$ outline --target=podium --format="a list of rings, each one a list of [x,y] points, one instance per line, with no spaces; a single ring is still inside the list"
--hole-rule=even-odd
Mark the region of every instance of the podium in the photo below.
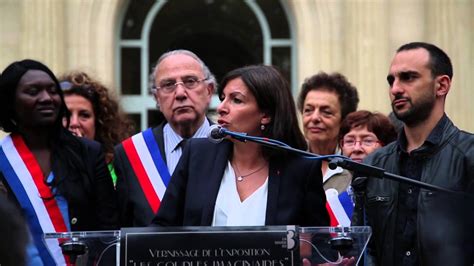
[[[119,265],[119,252],[121,231],[82,231],[58,233],[45,233],[44,236],[46,242],[56,242],[59,246],[65,258],[69,260],[70,265]],[[58,255],[53,253],[53,257]],[[55,261],[59,261],[56,258]]]
[[[82,232],[48,233],[44,235],[45,241],[57,241],[63,252],[72,265],[131,265],[135,266],[148,265],[179,266],[258,266],[293,265],[357,265],[366,247],[371,235],[371,228],[366,226],[358,227],[308,227],[286,226],[259,226],[255,227],[160,227],[124,228],[119,231],[92,231]]]
[[[301,265],[358,265],[362,255],[366,248],[372,233],[370,226],[356,226],[352,227],[299,227],[300,251],[300,261]]]

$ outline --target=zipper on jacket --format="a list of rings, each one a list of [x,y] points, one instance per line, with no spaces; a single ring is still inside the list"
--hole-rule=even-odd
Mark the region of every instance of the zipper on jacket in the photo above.
[[[390,198],[389,197],[381,196],[377,196],[373,197],[369,199],[368,198],[368,202],[384,202],[389,201]]]

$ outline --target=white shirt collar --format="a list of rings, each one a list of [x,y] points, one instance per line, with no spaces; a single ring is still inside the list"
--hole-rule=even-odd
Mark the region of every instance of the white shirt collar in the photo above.
[[[343,168],[339,167],[337,167],[337,168],[333,170],[329,168],[327,168],[327,169],[324,176],[323,177],[323,183],[324,183],[333,176],[335,175],[343,172]]]

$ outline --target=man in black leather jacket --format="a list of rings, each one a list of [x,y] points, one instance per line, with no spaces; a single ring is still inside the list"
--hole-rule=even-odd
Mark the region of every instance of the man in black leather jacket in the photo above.
[[[459,130],[444,113],[446,95],[449,91],[452,77],[452,66],[449,58],[439,47],[426,43],[409,43],[400,47],[392,61],[387,78],[393,112],[404,124],[398,140],[378,150],[367,157],[364,163],[383,168],[388,172],[400,175],[456,191],[463,191],[464,195],[431,191],[395,181],[370,177],[355,189],[362,200],[357,202],[353,219],[353,225],[361,225],[365,222],[373,228],[373,234],[369,249],[370,257],[376,265],[474,265],[474,237],[472,228],[474,224],[474,135]]]

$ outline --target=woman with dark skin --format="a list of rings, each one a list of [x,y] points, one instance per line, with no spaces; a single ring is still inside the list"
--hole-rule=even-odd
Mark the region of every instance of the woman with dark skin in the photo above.
[[[47,232],[102,230],[117,229],[118,223],[115,196],[112,183],[100,144],[73,136],[62,124],[62,117],[70,117],[58,81],[50,69],[41,63],[33,60],[23,60],[11,64],[4,70],[0,79],[0,127],[11,134],[3,139],[0,146],[0,183],[6,196],[16,202],[26,218],[33,243],[28,250],[29,263],[39,265],[64,264],[65,261],[57,242],[43,241],[43,234]]]

